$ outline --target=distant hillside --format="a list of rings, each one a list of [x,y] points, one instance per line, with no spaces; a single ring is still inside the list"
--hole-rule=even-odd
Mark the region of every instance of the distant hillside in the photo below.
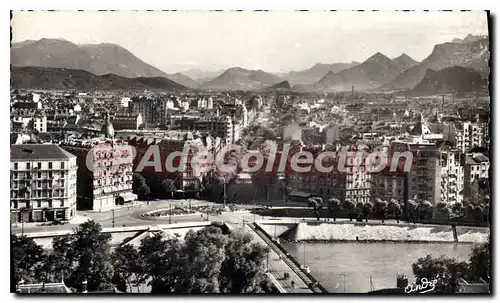
[[[488,80],[483,76],[473,69],[455,66],[436,71],[432,70],[427,70],[425,75],[421,82],[417,84],[414,88],[406,92],[408,95],[424,95],[447,94],[459,94],[471,92],[477,92],[488,89]]]
[[[359,64],[359,62],[352,62],[350,63],[341,63],[325,64],[317,63],[312,67],[306,70],[298,71],[293,71],[280,75],[283,79],[289,80],[288,81],[293,84],[313,84],[317,82],[329,72],[336,73],[354,66]]]
[[[119,76],[128,78],[147,77],[164,77],[188,87],[196,87],[198,83],[186,76],[179,73],[170,75],[147,63],[138,58],[128,50],[118,45],[107,43],[78,45],[62,39],[45,39],[37,40],[30,40],[14,43],[11,48],[11,64],[15,66],[26,66],[47,67],[71,69],[84,70],[97,75],[114,74]]]
[[[315,89],[334,91],[348,91],[354,86],[356,90],[363,90],[375,88],[391,81],[400,73],[399,67],[390,59],[384,55],[378,52],[359,65],[341,71],[337,73],[330,72],[314,85]]]
[[[198,82],[199,83],[204,83],[209,81],[215,78],[220,75],[224,72],[224,70],[212,71],[208,71],[203,69],[195,68],[191,68],[193,69],[186,70],[181,73],[183,74]]]
[[[382,86],[381,89],[398,90],[411,89],[423,79],[428,69],[437,70],[454,66],[460,66],[474,69],[487,78],[489,71],[489,59],[490,55],[489,48],[489,40],[486,38],[472,38],[468,36],[470,38],[462,40],[458,43],[449,42],[436,45],[430,55],[419,64],[405,71],[391,82]]]
[[[167,78],[177,83],[185,86],[191,88],[197,88],[199,85],[199,83],[187,76],[181,73],[176,73],[174,74],[169,74]]]
[[[119,89],[146,90],[181,91],[188,88],[179,84],[168,79],[160,77],[154,77],[148,78],[144,77],[132,78],[126,78],[112,74],[108,74],[100,76],[95,75],[87,71],[70,69],[56,68],[30,67],[11,67],[11,88],[17,88],[40,89],[66,89],[89,90],[115,90]]]
[[[238,67],[228,69],[218,77],[201,85],[201,88],[206,89],[235,90],[252,90],[261,89],[267,86],[273,85],[282,81],[278,76],[259,70],[249,70]]]
[[[416,61],[406,54],[404,53],[399,56],[400,57],[395,58],[392,60],[395,65],[397,66],[400,71],[401,72],[402,72],[414,66],[415,66],[420,63],[417,61]]]
[[[267,87],[268,90],[290,90],[291,88],[291,87],[288,81],[284,80],[286,81],[283,81],[274,85]]]

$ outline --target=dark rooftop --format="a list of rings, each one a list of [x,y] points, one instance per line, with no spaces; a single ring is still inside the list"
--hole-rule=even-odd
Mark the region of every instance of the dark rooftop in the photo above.
[[[61,148],[55,144],[21,144],[19,145],[11,145],[10,151],[11,153],[10,160],[55,160],[68,159],[75,156]]]

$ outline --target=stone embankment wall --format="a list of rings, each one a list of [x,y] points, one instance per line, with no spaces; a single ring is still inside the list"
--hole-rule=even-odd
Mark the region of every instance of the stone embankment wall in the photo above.
[[[308,222],[304,223],[299,223],[289,231],[282,234],[282,237],[291,241],[357,241],[383,241],[406,242],[439,242],[478,243],[487,242],[489,238],[490,232],[489,228],[471,227],[457,227],[457,241],[454,240],[452,226],[415,224],[389,224],[357,223],[319,223]],[[273,229],[267,226],[268,231]]]

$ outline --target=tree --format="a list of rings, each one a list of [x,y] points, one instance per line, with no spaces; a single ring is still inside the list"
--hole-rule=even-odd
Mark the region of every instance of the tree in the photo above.
[[[21,236],[11,235],[11,242],[13,263],[15,279],[15,283],[23,280],[27,283],[39,282],[41,274],[41,269],[46,259],[43,248],[39,245],[35,243],[33,239],[25,236]]]
[[[132,183],[133,192],[139,196],[139,199],[144,200],[149,200],[149,197],[151,193],[150,187],[148,185],[145,179],[141,174],[135,173],[133,176],[133,185]]]
[[[182,282],[182,292],[191,293],[216,293],[220,292],[219,278],[221,271],[221,265],[225,258],[225,246],[228,238],[223,235],[221,228],[212,226],[196,232],[190,231],[185,235],[185,248],[183,252],[186,259],[184,271],[188,277]]]
[[[489,204],[488,204],[484,206],[483,211],[483,221],[489,224]]]
[[[432,205],[429,201],[425,200],[422,200],[418,207],[419,218],[422,219],[428,220],[432,211]]]
[[[468,279],[474,282],[479,281],[482,279],[489,283],[490,281],[491,256],[490,243],[488,242],[480,245],[477,245],[472,249],[469,261],[469,270]]]
[[[364,216],[366,222],[368,222],[368,218],[371,214],[373,211],[373,204],[370,202],[366,202],[362,207],[363,216]]]
[[[408,200],[407,205],[407,212],[410,219],[415,223],[415,218],[417,217],[417,213],[418,205],[414,200]]]
[[[376,198],[375,200],[375,204],[376,212],[381,216],[382,222],[383,223],[385,222],[385,218],[386,216],[388,203],[385,201],[379,198]]]
[[[412,269],[418,283],[420,283],[421,279],[425,278],[429,281],[434,279],[438,280],[436,288],[436,292],[455,293],[458,289],[458,278],[466,278],[468,269],[468,266],[466,262],[459,262],[454,258],[448,258],[443,255],[438,258],[434,258],[430,255],[423,258],[419,258],[416,262],[412,264]]]
[[[451,213],[457,216],[461,216],[462,214],[463,208],[463,204],[460,202],[456,202],[452,204],[451,209]]]
[[[71,237],[67,236],[59,236],[54,238],[53,238],[51,251],[49,251],[46,262],[43,267],[44,277],[43,281],[52,282],[60,282],[62,278],[65,281],[69,279],[72,273],[73,265],[75,261],[74,254],[74,250],[71,241]]]
[[[479,182],[479,178],[475,178],[471,184],[470,185],[470,194],[468,198],[469,198],[473,205],[478,205],[484,203],[484,197],[481,193],[481,190]]]
[[[113,271],[110,260],[110,247],[109,242],[112,235],[102,233],[102,229],[100,224],[90,220],[83,223],[74,229],[74,233],[71,237],[71,242],[72,256],[74,256],[72,271],[69,281],[69,286],[73,287],[80,291],[82,290],[82,282],[87,281],[87,291],[108,289],[112,284]]]
[[[443,202],[439,202],[436,206],[436,209],[439,213],[441,217],[445,219],[445,221],[448,221],[449,216],[450,212],[450,208],[449,208],[447,203]]]
[[[479,204],[474,207],[474,216],[475,220],[478,225],[480,224],[483,216],[483,211],[484,206],[483,204]]]
[[[146,237],[141,240],[139,251],[140,258],[143,263],[143,273],[137,283],[141,282],[150,281],[148,284],[152,287],[152,293],[169,293],[176,292],[179,286],[178,284],[186,278],[183,267],[183,257],[182,246],[177,238],[165,239],[162,234],[155,234],[154,236]]]
[[[397,223],[399,223],[399,219],[402,213],[402,208],[400,204],[399,204],[397,200],[393,199],[392,198],[389,204],[389,208],[390,210],[394,215],[397,221]]]
[[[174,184],[174,181],[170,179],[165,179],[161,181],[160,186],[162,193],[170,193],[170,197],[173,198],[173,194],[176,190],[176,188]]]
[[[256,293],[269,292],[270,288],[268,284],[268,279],[265,273],[266,269],[266,256],[269,249],[260,244],[253,242],[253,237],[249,234],[236,231],[230,233],[225,248],[225,258],[221,265],[220,280],[220,292],[236,294],[243,293]]]
[[[334,221],[336,221],[336,214],[340,205],[340,200],[336,198],[330,198],[328,201],[328,208],[331,215]]]
[[[111,255],[111,259],[114,271],[113,279],[113,283],[119,291],[126,292],[127,290],[127,285],[132,290],[132,283],[137,287],[141,279],[140,277],[142,273],[143,266],[142,265],[142,259],[140,258],[138,250],[130,244],[127,244],[122,246],[118,246]]]
[[[311,207],[315,214],[315,217],[316,215],[318,222],[320,219],[319,212],[322,207],[322,205],[323,201],[321,197],[312,197],[308,199],[308,203],[309,207]]]
[[[352,223],[352,212],[355,208],[356,207],[355,203],[351,200],[349,199],[347,199],[343,202],[342,207],[347,210],[348,210],[349,214],[349,218]]]
[[[242,293],[275,292],[275,288],[271,286],[265,271],[267,248],[253,241],[252,236],[248,234],[236,231],[229,232],[218,226],[211,226],[195,232],[191,230],[187,233],[183,243],[176,238],[166,239],[160,234],[144,238],[141,242],[139,253],[140,258],[144,260],[143,266],[144,270],[142,281],[150,280],[152,288],[152,293]]]
[[[472,203],[470,199],[465,199],[464,202],[465,218],[469,221],[474,221],[475,219],[475,213],[474,209],[475,207],[473,203]]]

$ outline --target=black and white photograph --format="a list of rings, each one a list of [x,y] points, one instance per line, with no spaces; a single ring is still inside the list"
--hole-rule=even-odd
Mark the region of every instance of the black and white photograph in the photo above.
[[[10,290],[16,297],[45,294],[180,294],[258,294],[279,295],[316,294],[347,295],[398,294],[403,296],[449,294],[492,294],[492,163],[492,13],[484,10],[269,11],[53,10],[11,10],[10,25]]]

